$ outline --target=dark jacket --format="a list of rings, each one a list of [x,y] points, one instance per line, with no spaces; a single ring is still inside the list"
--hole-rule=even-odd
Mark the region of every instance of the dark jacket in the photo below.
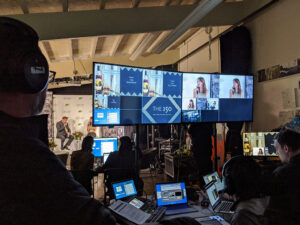
[[[68,137],[68,133],[66,132],[65,127],[62,121],[60,121],[56,123],[57,133],[56,137],[59,138],[60,138],[60,136]],[[71,132],[71,131],[67,123],[66,128],[69,133]]]
[[[234,213],[232,218],[231,221],[231,225],[263,225],[264,221],[263,215],[267,206],[269,201],[269,197],[266,197],[262,198],[255,198],[244,201],[238,202],[234,208],[235,213]]]
[[[83,187],[87,190],[90,195],[93,194],[92,186],[91,184],[91,180],[93,177],[93,171],[94,157],[91,151],[81,150],[77,150],[79,151],[74,151],[71,156],[71,170],[74,177],[76,181],[77,181],[84,186]]]
[[[281,166],[274,171],[273,182],[274,183],[269,186],[273,187],[271,193],[270,203],[266,210],[265,215],[269,224],[275,225],[279,224],[298,225],[300,224],[300,154],[299,154],[291,158],[290,162]]]
[[[12,225],[50,225],[57,224],[61,225],[70,224],[84,224],[88,225],[105,224],[115,224],[115,220],[107,210],[97,201],[91,198],[84,188],[76,181],[61,162],[48,148],[48,147],[37,138],[35,130],[39,127],[34,118],[17,119],[0,112],[0,184],[0,224]]]

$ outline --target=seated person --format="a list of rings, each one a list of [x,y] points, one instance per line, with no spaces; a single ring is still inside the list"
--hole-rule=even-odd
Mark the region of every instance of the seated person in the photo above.
[[[276,151],[280,158],[280,159],[284,164],[278,168],[273,172],[273,178],[272,183],[267,186],[273,188],[270,191],[270,203],[267,208],[265,214],[266,220],[267,220],[266,224],[274,225],[285,224],[293,225],[300,224],[300,155],[300,133],[294,130],[283,128],[279,133],[274,143],[275,145]]]
[[[92,153],[92,147],[94,142],[93,137],[89,136],[86,136],[83,140],[82,145],[82,149],[77,151],[74,151],[71,156],[71,170],[74,177],[89,193],[91,196],[93,193],[91,184],[91,180],[93,177],[92,168],[93,170],[94,157]]]
[[[71,135],[71,131],[70,129],[67,120],[68,122],[68,117],[64,116],[60,119],[62,120],[56,123],[57,133],[56,137],[60,139],[61,139],[61,150],[67,149],[68,150],[70,149],[68,148],[71,144],[74,139],[75,138]],[[64,146],[64,143],[67,138],[68,140],[67,142]]]
[[[262,191],[262,179],[260,166],[255,162],[253,158],[246,157],[242,156],[237,156],[232,158],[224,165],[223,172],[223,177],[225,185],[224,196],[230,196],[230,199],[236,201],[231,209],[235,212],[232,217],[230,224],[235,225],[259,225],[263,223],[264,219],[263,217],[265,209],[267,206],[269,198],[263,196]]]
[[[133,151],[133,145],[130,138],[128,136],[124,136],[120,138],[120,144],[119,151],[110,153],[110,154],[105,163],[101,168],[95,170],[101,172],[105,172],[105,170],[114,169],[120,169],[120,173],[115,175],[117,177],[110,177],[111,181],[116,181],[120,178],[124,180],[125,179],[130,178],[128,177],[126,177],[122,178],[122,168],[125,175],[125,170],[131,170],[133,174],[134,177],[130,177],[131,178],[134,179],[138,194],[138,195],[142,195],[143,191],[143,181],[139,176],[139,170],[138,159],[136,162],[135,155],[135,151]]]

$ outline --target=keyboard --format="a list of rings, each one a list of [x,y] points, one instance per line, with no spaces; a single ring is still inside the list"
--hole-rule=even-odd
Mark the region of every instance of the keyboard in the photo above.
[[[162,206],[158,206],[160,207],[157,207],[155,211],[153,212],[151,216],[147,221],[147,223],[151,223],[156,222],[164,216],[162,215],[164,215],[167,208]]]
[[[233,202],[226,201],[222,201],[218,207],[217,210],[220,211],[221,211],[225,212],[230,211],[231,208],[233,204]]]

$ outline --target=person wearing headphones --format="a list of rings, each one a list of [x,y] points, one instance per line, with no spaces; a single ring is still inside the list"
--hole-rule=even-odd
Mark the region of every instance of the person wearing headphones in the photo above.
[[[263,186],[261,171],[260,166],[255,162],[253,158],[241,156],[237,156],[232,158],[224,164],[222,173],[223,175],[225,189],[222,191],[225,193],[222,197],[227,196],[226,198],[234,201],[234,204],[231,209],[234,213],[231,219],[231,225],[262,225],[264,222],[264,213],[266,208],[269,201],[269,197],[265,197],[263,191]]]
[[[274,142],[277,154],[278,154],[280,159],[283,164],[279,167],[273,172],[272,182],[267,186],[271,188],[270,193],[270,203],[266,209],[265,216],[267,220],[266,224],[273,225],[286,224],[293,225],[300,224],[300,154],[300,133],[296,129],[292,129],[284,127],[279,133]]]
[[[45,132],[46,127],[42,128],[41,117],[37,116],[43,107],[45,100],[48,83],[49,70],[47,61],[38,46],[38,35],[30,26],[17,20],[5,17],[0,17],[0,155],[0,194],[1,198],[0,205],[0,224],[7,224],[22,225],[26,224],[45,225],[87,224],[91,225],[102,224],[115,224],[115,218],[103,207],[101,203],[91,198],[86,190],[75,180],[62,163],[49,149],[45,140],[41,140],[41,133]]]

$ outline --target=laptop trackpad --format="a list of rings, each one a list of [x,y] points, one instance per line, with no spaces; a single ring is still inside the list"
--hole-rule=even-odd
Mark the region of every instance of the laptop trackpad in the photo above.
[[[186,207],[182,208],[172,209],[167,209],[165,213],[165,215],[172,215],[179,214],[188,213],[197,212],[198,210],[194,208],[190,207]]]

